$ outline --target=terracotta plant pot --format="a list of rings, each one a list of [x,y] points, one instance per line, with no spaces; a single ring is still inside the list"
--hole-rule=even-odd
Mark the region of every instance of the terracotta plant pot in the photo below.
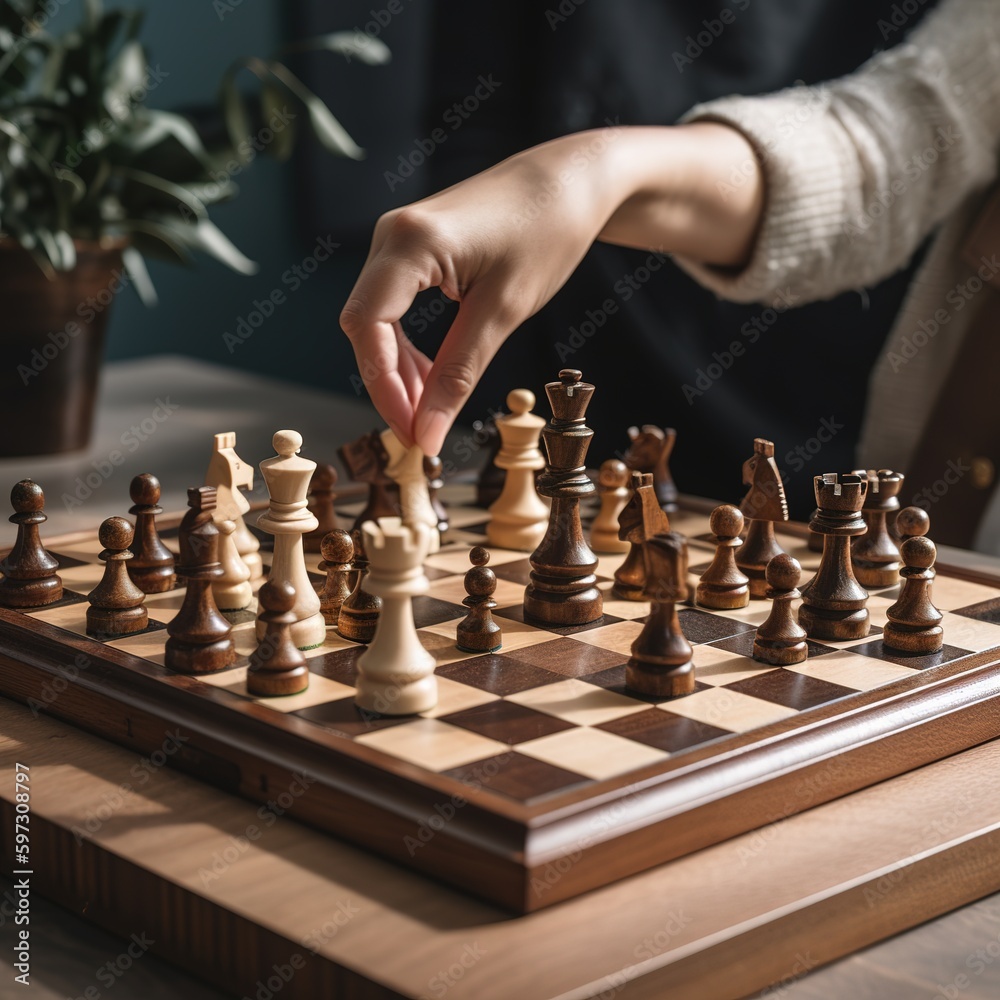
[[[0,369],[0,457],[53,454],[84,449],[90,441],[108,315],[116,294],[127,282],[122,270],[121,244],[77,243],[77,267],[48,279],[28,253],[14,241],[0,240],[0,341],[3,359]]]

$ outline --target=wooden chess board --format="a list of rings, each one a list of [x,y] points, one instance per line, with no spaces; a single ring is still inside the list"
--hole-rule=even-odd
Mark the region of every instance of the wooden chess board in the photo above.
[[[102,576],[96,530],[45,541],[60,561],[66,595],[60,603],[26,613],[0,609],[0,692],[130,748],[262,803],[261,820],[287,813],[521,913],[536,910],[906,771],[1000,735],[1000,601],[996,578],[940,567],[933,595],[944,616],[946,645],[938,655],[907,657],[883,650],[879,631],[897,588],[871,591],[872,634],[847,643],[810,642],[809,659],[790,668],[772,668],[750,658],[754,629],[769,613],[765,600],[735,611],[680,610],[681,627],[694,647],[696,692],[670,702],[644,698],[624,689],[624,665],[649,606],[606,598],[604,619],[587,626],[551,629],[525,624],[520,604],[529,569],[527,554],[494,549],[491,564],[498,578],[496,617],[505,631],[498,654],[466,654],[454,645],[470,546],[484,543],[485,512],[464,503],[472,492],[454,488],[450,527],[441,550],[426,562],[431,591],[413,603],[420,639],[436,659],[441,701],[433,711],[404,719],[370,716],[356,709],[352,695],[359,647],[329,631],[325,645],[306,652],[312,675],[308,691],[286,698],[256,699],[245,692],[246,661],[254,646],[253,608],[232,617],[239,660],[234,668],[198,678],[173,674],[162,667],[165,626],[181,606],[182,591],[148,596],[149,629],[105,643],[85,636],[86,594]],[[692,577],[703,571],[714,550],[707,535],[709,506],[694,501],[671,518],[673,528],[689,536]],[[778,536],[808,571],[819,563],[796,525]],[[606,592],[622,556],[605,556],[596,571]],[[178,519],[163,519],[160,533],[174,548]],[[341,507],[345,524],[361,505]]]

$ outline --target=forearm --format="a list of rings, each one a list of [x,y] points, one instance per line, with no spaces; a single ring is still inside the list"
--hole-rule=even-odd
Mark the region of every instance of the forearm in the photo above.
[[[715,266],[739,267],[749,258],[764,208],[762,171],[752,146],[741,133],[727,125],[705,122],[671,127],[638,127],[622,129],[609,156],[609,169],[613,172],[619,203],[598,236],[603,242],[680,254]]]

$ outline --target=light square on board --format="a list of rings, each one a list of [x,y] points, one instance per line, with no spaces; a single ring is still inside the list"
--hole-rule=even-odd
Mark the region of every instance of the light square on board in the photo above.
[[[58,573],[65,587],[81,593],[88,593],[95,588],[104,576],[105,566],[103,561],[79,566],[65,568],[59,567]]]
[[[632,643],[642,631],[643,624],[637,621],[627,620],[575,633],[571,636],[575,641],[584,642],[623,655],[626,659],[630,656]]]
[[[575,678],[565,680],[509,695],[508,700],[583,726],[591,726],[610,721],[633,712],[642,711],[649,706],[645,703],[619,694]]]
[[[457,574],[463,574],[471,568],[468,551],[465,547],[455,550],[446,547],[437,553],[428,557],[425,565]],[[526,558],[526,553],[501,549],[490,549],[490,566],[494,567]]]
[[[919,672],[913,668],[853,653],[848,650],[838,650],[832,653],[782,668],[860,691],[867,691]]]
[[[767,664],[760,663],[747,656],[709,644],[699,644],[693,648],[693,659],[697,681],[713,686],[720,686],[740,681],[774,668]]]
[[[602,730],[582,727],[557,733],[516,746],[517,752],[597,780],[608,778],[665,760],[669,756],[666,752]]]
[[[945,613],[941,623],[946,643],[973,651],[980,651],[1000,645],[1000,625],[994,624],[950,613]]]
[[[665,703],[661,707],[671,713],[695,720],[711,726],[735,732],[743,732],[758,728],[798,714],[796,710],[773,702],[766,701],[722,687],[711,687]]]
[[[358,742],[432,771],[442,771],[502,753],[507,749],[507,745],[435,719],[420,718],[393,727],[357,736]]]
[[[436,718],[480,706],[486,703],[499,700],[499,696],[488,691],[438,675],[436,679],[438,688],[438,701],[436,707],[420,714],[426,718]]]
[[[651,604],[646,601],[632,601],[622,600],[612,597],[611,592],[613,584],[607,584],[602,588],[604,597],[603,609],[605,614],[625,620],[633,621],[647,617],[651,611]]]
[[[521,648],[543,642],[551,641],[553,634],[544,629],[536,627],[510,619],[502,619],[498,621],[502,629],[502,648],[504,652]],[[451,621],[431,626],[420,630],[421,634],[430,633],[449,639],[454,646],[456,640],[456,632],[459,618]],[[480,655],[475,653],[463,655]]]
[[[428,594],[433,597],[443,601],[458,605],[466,598],[467,592],[465,586],[464,575],[450,576],[431,582]],[[519,603],[523,598],[524,586],[507,580],[498,579],[496,590],[492,596],[499,606],[509,605]]]

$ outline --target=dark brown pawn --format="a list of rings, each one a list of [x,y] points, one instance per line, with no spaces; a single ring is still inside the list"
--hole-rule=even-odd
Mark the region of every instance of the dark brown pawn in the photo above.
[[[839,475],[830,473],[814,477],[814,486],[818,507],[810,522],[810,528],[825,536],[823,555],[816,575],[802,590],[803,603],[799,612],[799,621],[810,637],[838,641],[862,638],[869,634],[870,618],[867,608],[868,593],[857,581],[852,571],[850,542],[852,537],[863,534],[867,529],[860,513],[868,487],[868,479],[852,474]]]
[[[0,581],[0,605],[13,608],[39,607],[60,600],[63,596],[62,581],[55,571],[58,567],[58,560],[46,551],[40,539],[39,526],[48,519],[43,512],[44,494],[40,486],[29,480],[21,480],[11,490],[11,502],[15,512],[8,520],[18,526],[15,546],[0,564],[3,577]]]
[[[804,661],[808,654],[805,630],[796,621],[793,602],[801,596],[797,588],[801,577],[801,566],[795,558],[785,552],[769,560],[764,574],[768,585],[765,597],[773,601],[769,616],[757,629],[753,649],[753,659],[776,666],[785,666]]]
[[[676,439],[676,431],[673,427],[661,429],[655,425],[644,425],[640,427],[630,427],[628,431],[631,442],[623,458],[628,468],[637,472],[653,474],[654,487],[659,504],[665,512],[670,513],[677,509],[678,492],[669,468],[669,461]]]
[[[669,518],[660,506],[656,495],[652,473],[633,472],[631,484],[633,489],[632,496],[619,515],[619,539],[630,542],[630,549],[624,561],[615,572],[612,596],[622,600],[641,601],[645,599],[646,571],[644,544],[649,537],[669,531]]]
[[[710,518],[710,529],[715,538],[717,546],[715,557],[703,574],[696,590],[696,604],[713,609],[735,609],[747,606],[750,600],[749,578],[736,566],[736,550],[743,544],[740,535],[743,528],[744,518],[739,508],[731,505],[722,505],[714,509]]]
[[[943,647],[944,637],[941,622],[944,616],[931,602],[932,581],[935,577],[936,546],[931,540],[921,535],[914,535],[905,539],[900,548],[904,566],[900,571],[903,582],[899,598],[886,612],[888,621],[883,630],[883,645],[896,651],[914,654],[935,653]]]
[[[900,511],[895,519],[895,528],[902,542],[911,537],[925,536],[928,532],[931,525],[928,513],[920,507],[911,506]]]
[[[482,546],[476,546],[470,552],[470,560],[474,566],[465,574],[464,583],[468,595],[462,603],[471,610],[457,626],[457,647],[463,651],[477,653],[494,652],[500,649],[502,644],[501,628],[492,617],[492,611],[497,605],[492,596],[496,589],[497,581],[495,574],[487,565],[490,558],[490,552]]]
[[[337,624],[337,633],[343,638],[363,644],[371,643],[374,636],[382,605],[382,598],[364,590],[364,583],[368,573],[369,562],[364,549],[362,536],[360,530],[354,530],[351,535],[353,543],[354,555],[352,564],[357,576],[354,588],[341,606]]]
[[[494,419],[490,417],[485,422],[477,421],[473,422],[474,442],[485,448],[486,456],[477,478],[475,506],[487,509],[499,496],[502,491],[507,471],[496,466],[495,461],[502,444]]]
[[[249,658],[247,677],[247,689],[250,694],[265,697],[297,694],[309,688],[309,672],[305,655],[295,646],[290,629],[297,619],[292,611],[296,597],[294,585],[286,581],[268,581],[260,588],[258,599],[263,609],[260,619],[266,623],[265,635]]]
[[[896,541],[888,530],[887,519],[890,514],[898,511],[900,506],[898,495],[904,483],[904,475],[888,470],[857,472],[868,477],[869,485],[867,495],[861,513],[868,528],[867,533],[852,540],[852,562],[856,578],[864,587],[886,587],[895,585],[898,581],[900,568],[900,552]]]
[[[334,489],[338,479],[336,468],[329,464],[318,464],[310,480],[308,495],[308,510],[319,520],[319,527],[303,536],[304,550],[308,552],[320,552],[323,539],[328,533],[340,528],[334,504],[337,494]]]
[[[180,556],[176,572],[185,578],[187,587],[183,603],[175,618],[167,626],[168,637],[165,649],[165,666],[184,674],[200,674],[218,671],[232,665],[236,658],[230,624],[219,612],[212,595],[211,582],[224,573],[218,559],[218,530],[212,519],[216,504],[216,488],[204,486],[188,490],[188,509],[180,525]]]
[[[144,473],[132,478],[129,490],[133,505],[128,511],[136,518],[135,533],[132,549],[133,557],[127,564],[128,574],[134,584],[147,594],[165,592],[175,587],[176,581],[174,555],[163,543],[158,534],[155,519],[163,510],[159,505],[161,494],[161,484],[155,475]]]
[[[324,587],[320,592],[320,610],[327,625],[337,626],[342,605],[351,593],[350,579],[352,572],[351,563],[354,557],[354,547],[350,536],[345,530],[337,529],[328,533],[322,540],[321,551],[324,560],[319,564],[319,569],[327,574]]]
[[[687,547],[683,537],[675,531],[650,537],[644,544],[647,585],[645,597],[651,602],[652,610],[642,630],[631,645],[631,657],[627,662],[625,682],[627,688],[651,697],[668,698],[691,693],[695,686],[692,648],[681,630],[676,608],[677,603],[687,599]]]
[[[133,540],[133,526],[124,517],[110,517],[103,522],[99,531],[99,540],[104,549],[98,557],[106,563],[103,578],[87,597],[91,606],[87,611],[87,633],[98,638],[107,638],[128,635],[145,629],[148,624],[147,611],[143,604],[145,593],[127,576],[126,563],[134,557],[129,548]]]
[[[428,480],[430,502],[438,521],[438,531],[443,534],[449,527],[449,520],[446,506],[440,498],[439,493],[444,484],[443,475],[443,463],[438,456],[425,456],[423,463],[424,472]]]

